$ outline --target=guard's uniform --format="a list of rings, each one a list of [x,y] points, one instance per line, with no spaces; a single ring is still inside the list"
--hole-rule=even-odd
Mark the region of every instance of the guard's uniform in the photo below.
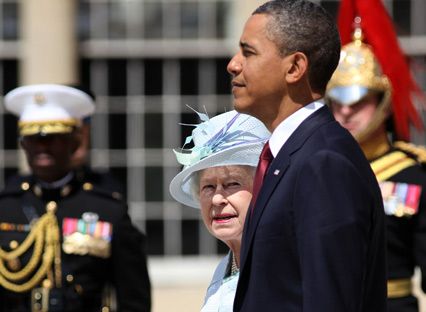
[[[0,278],[13,284],[12,290],[0,287],[0,312],[27,311],[61,311],[100,311],[102,304],[102,294],[104,286],[109,281],[115,286],[119,311],[150,311],[150,286],[144,251],[144,237],[131,223],[125,203],[121,199],[119,193],[107,191],[75,175],[70,181],[61,187],[54,189],[45,189],[30,176],[13,180],[0,195],[0,244],[3,254],[1,254]],[[61,252],[55,256],[49,249],[54,242],[54,232],[45,235],[44,242],[40,242],[42,236],[37,236],[29,246],[22,244],[37,228],[36,226],[46,213],[47,208],[52,209],[57,219],[60,240],[57,246]],[[50,256],[52,264],[45,277],[35,284],[31,281]],[[17,257],[7,258],[4,254],[17,250],[24,246],[25,252]],[[24,275],[22,279],[14,280],[9,274]],[[36,266],[29,264],[31,258],[38,260]],[[41,250],[37,246],[39,242],[43,246]]]
[[[419,266],[422,272],[422,289],[426,291],[426,170],[424,166],[426,162],[426,150],[407,143],[397,142],[392,150],[371,162],[372,168],[380,183],[387,219],[387,234],[388,286],[388,312],[419,312],[417,300],[412,294],[412,288],[411,279],[414,273],[414,267]]]

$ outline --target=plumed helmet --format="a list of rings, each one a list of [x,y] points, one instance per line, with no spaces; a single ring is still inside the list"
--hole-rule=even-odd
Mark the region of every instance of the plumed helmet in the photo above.
[[[391,85],[386,75],[383,74],[380,66],[370,46],[364,43],[361,28],[357,28],[354,33],[352,42],[342,47],[340,59],[339,63],[334,73],[327,86],[326,97],[327,102],[333,101],[341,105],[349,106],[357,103],[368,95],[373,94],[379,95],[380,101],[374,117],[369,126],[360,133],[356,135],[356,139],[361,142],[389,117],[391,108],[390,101],[392,90]]]

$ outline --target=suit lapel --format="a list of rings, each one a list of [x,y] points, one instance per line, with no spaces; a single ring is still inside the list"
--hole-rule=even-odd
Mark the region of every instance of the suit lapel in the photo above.
[[[278,159],[281,153],[286,153],[290,155],[297,151],[305,142],[315,131],[319,127],[327,123],[332,122],[336,122],[334,118],[326,105],[312,114],[300,124],[298,128],[294,132],[283,146],[277,156]]]
[[[320,126],[326,123],[334,121],[334,117],[330,113],[328,108],[325,105],[324,107],[316,111],[300,124],[300,125],[290,137],[280,150],[277,156],[270,165],[263,184],[258,195],[252,215],[250,215],[250,208],[245,224],[245,228],[242,240],[241,261],[240,265],[242,271],[249,251],[251,247],[254,235],[261,217],[271,195],[289,167],[291,162],[291,156],[296,152],[315,131]]]

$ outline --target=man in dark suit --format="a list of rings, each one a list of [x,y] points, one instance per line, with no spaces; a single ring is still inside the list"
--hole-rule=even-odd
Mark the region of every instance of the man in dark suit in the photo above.
[[[351,135],[335,121],[328,108],[318,101],[323,97],[327,83],[338,63],[340,50],[339,35],[331,17],[320,6],[304,0],[269,1],[258,8],[248,20],[240,40],[240,50],[229,63],[228,70],[232,75],[235,110],[253,115],[263,121],[272,134],[268,144],[273,157],[263,181],[256,175],[255,184],[260,183],[260,190],[251,204],[252,213],[247,216],[242,243],[240,275],[233,311],[274,311],[377,312],[386,310],[385,233],[382,200],[376,179],[363,153]]]
[[[150,311],[151,302],[150,285],[144,248],[145,238],[132,224],[127,211],[127,206],[119,194],[76,173],[72,168],[72,156],[79,144],[81,120],[93,112],[94,104],[91,98],[81,90],[61,85],[30,85],[13,90],[5,96],[6,109],[19,116],[19,129],[21,141],[32,175],[15,177],[0,194],[0,312],[54,311],[68,311],[72,312],[109,310],[109,306],[103,305],[102,296],[105,285],[110,282],[116,289],[118,311]]]

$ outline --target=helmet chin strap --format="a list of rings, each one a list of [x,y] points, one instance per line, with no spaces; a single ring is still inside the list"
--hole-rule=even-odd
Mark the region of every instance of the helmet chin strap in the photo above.
[[[390,106],[391,91],[387,90],[384,94],[382,99],[378,105],[375,113],[371,121],[367,127],[359,132],[358,134],[354,135],[355,139],[361,144],[370,139],[370,138],[383,123],[390,117],[391,113],[391,104]]]

